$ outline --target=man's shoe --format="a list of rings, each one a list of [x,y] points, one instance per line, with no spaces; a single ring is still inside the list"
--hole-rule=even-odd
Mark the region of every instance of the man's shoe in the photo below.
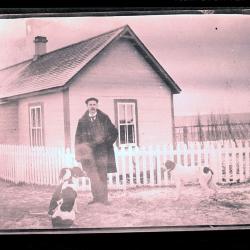
[[[88,205],[90,205],[98,202],[99,201],[93,200],[89,202],[88,201]]]
[[[111,205],[111,202],[107,201],[104,201],[101,203],[107,206]]]

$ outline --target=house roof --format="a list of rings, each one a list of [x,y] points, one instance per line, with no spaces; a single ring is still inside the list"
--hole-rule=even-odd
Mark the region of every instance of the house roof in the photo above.
[[[135,44],[142,53],[171,89],[173,93],[179,93],[181,90],[173,80],[156,60],[134,33],[128,25],[116,29],[88,39],[39,56],[36,60],[31,59],[9,67],[4,69],[0,70],[0,98],[2,101],[14,98],[18,98],[29,93],[36,93],[44,90],[62,88],[68,85],[70,80],[73,77],[104,49],[114,41],[123,36],[133,40]]]

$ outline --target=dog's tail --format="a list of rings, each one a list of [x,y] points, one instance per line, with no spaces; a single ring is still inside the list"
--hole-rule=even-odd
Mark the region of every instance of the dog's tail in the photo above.
[[[167,168],[168,179],[170,179],[171,173],[171,171],[175,169],[176,165],[173,161],[167,160],[165,164],[166,170]]]

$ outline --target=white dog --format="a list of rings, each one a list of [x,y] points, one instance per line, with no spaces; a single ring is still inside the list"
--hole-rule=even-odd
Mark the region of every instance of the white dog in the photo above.
[[[185,166],[178,164],[177,164],[172,161],[168,160],[165,164],[166,169],[169,177],[171,176],[171,179],[173,179],[177,189],[177,193],[176,200],[179,200],[181,193],[185,183],[190,182],[194,182],[198,181],[202,188],[205,192],[208,198],[212,195],[215,200],[216,198],[217,190],[217,186],[214,180],[214,174],[212,170],[208,167],[201,167],[201,168],[196,166],[192,167],[193,166]]]

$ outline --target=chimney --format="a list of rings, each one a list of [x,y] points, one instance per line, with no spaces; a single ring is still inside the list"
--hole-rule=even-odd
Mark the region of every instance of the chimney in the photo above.
[[[35,45],[35,51],[34,60],[35,60],[40,56],[46,53],[46,44],[48,41],[46,37],[42,36],[36,36],[34,41]]]

